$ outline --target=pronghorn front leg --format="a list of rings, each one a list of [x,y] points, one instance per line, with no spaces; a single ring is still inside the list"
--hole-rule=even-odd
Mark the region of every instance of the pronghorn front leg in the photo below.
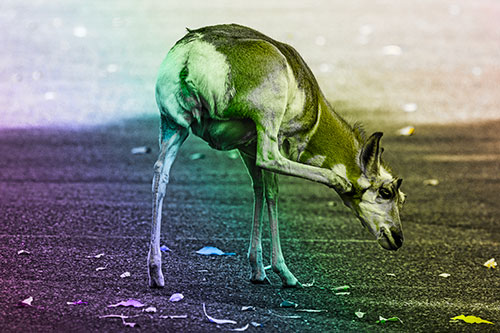
[[[254,192],[254,204],[253,219],[250,243],[248,253],[248,257],[251,268],[250,282],[258,284],[267,282],[262,255],[262,245],[261,241],[262,233],[263,208],[264,198],[264,185],[262,177],[262,169],[256,166],[255,159],[241,151],[239,152],[251,178]]]
[[[148,257],[149,286],[153,288],[159,288],[164,286],[164,279],[161,267],[160,235],[161,227],[162,205],[169,179],[169,173],[178,151],[180,147],[187,137],[189,133],[188,129],[180,127],[175,129],[168,128],[163,117],[162,118],[161,131],[160,136],[161,146],[159,155],[154,167],[154,174],[152,187],[153,195],[152,224],[150,246]]]
[[[271,261],[273,271],[279,275],[282,281],[283,287],[291,287],[302,286],[296,278],[289,270],[285,262],[280,243],[278,219],[278,196],[279,192],[278,175],[270,171],[263,170],[263,176],[266,202],[268,207],[269,218],[271,229],[272,246]]]
[[[260,123],[256,123],[257,133],[257,165],[267,170],[281,174],[294,176],[321,183],[336,189],[339,193],[348,192],[353,188],[348,180],[335,173],[333,170],[308,165],[289,160],[280,154],[277,136],[279,129],[279,123],[271,119]]]

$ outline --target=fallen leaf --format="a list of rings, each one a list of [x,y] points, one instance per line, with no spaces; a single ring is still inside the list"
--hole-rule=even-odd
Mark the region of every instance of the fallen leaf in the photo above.
[[[255,327],[262,327],[262,325],[263,324],[259,323],[252,321],[250,324]]]
[[[16,253],[19,255],[29,255],[32,253],[26,250],[20,250]]]
[[[339,292],[335,293],[335,295],[339,296],[350,295],[350,292]]]
[[[382,50],[383,54],[387,55],[398,56],[402,54],[402,50],[400,46],[394,45],[386,45],[388,46],[384,46]]]
[[[485,267],[494,269],[495,268],[497,267],[497,263],[494,258],[492,258],[490,259],[483,264]]]
[[[185,313],[185,315],[161,315],[160,318],[165,319],[186,319],[188,317]]]
[[[450,274],[448,273],[442,273],[438,275],[441,277],[442,277],[446,278],[450,276]]]
[[[355,315],[359,318],[361,318],[359,319],[363,318],[366,313],[362,312],[359,310],[356,312],[355,311]]]
[[[270,265],[266,266],[265,265],[264,270],[269,270],[273,267]]]
[[[107,315],[99,316],[99,318],[120,318],[122,321],[123,325],[130,327],[135,327],[136,323],[130,322],[126,322],[125,319],[129,319],[131,317],[123,315],[119,315],[111,314],[112,315]]]
[[[100,258],[104,256],[106,254],[102,253],[99,253],[99,254],[92,256],[85,256],[88,258]]]
[[[101,271],[106,269],[106,267],[104,267],[100,266],[102,267],[98,267],[94,270],[97,271]]]
[[[388,276],[396,277],[396,274],[392,273],[386,273],[387,277]]]
[[[403,321],[397,317],[383,318],[385,317],[379,316],[379,320],[375,322],[378,323],[382,324],[388,322],[399,322],[403,323]]]
[[[215,247],[207,246],[206,246],[195,252],[202,255],[224,255],[231,256],[237,254],[235,253],[227,253]]]
[[[138,155],[147,154],[151,152],[151,148],[146,146],[142,146],[138,147],[135,147],[131,149],[131,153],[134,155]]]
[[[341,286],[335,287],[332,289],[335,291],[345,291],[349,290],[350,286],[346,285]]]
[[[205,158],[205,155],[201,153],[194,153],[192,154],[191,154],[189,158],[191,159],[189,160],[197,160]]]
[[[149,306],[151,307],[146,307],[148,308],[142,310],[145,312],[150,313],[155,313],[157,312],[157,308],[153,306]]]
[[[407,103],[403,105],[403,109],[405,112],[409,112],[409,113],[417,111],[418,107],[416,103]]]
[[[244,331],[248,329],[249,328],[249,324],[246,324],[246,325],[240,328],[227,329],[230,331]]]
[[[451,318],[451,321],[456,321],[461,320],[467,323],[478,323],[494,324],[494,323],[475,316],[470,316],[461,315]]]
[[[314,285],[315,281],[314,277],[312,281],[313,282],[307,283],[302,284],[302,287],[312,287]]]
[[[402,128],[397,131],[397,134],[401,136],[410,136],[414,134],[415,130],[416,129],[412,126],[409,126]]]
[[[328,310],[316,309],[297,309],[294,311],[299,312],[315,313],[328,312]]]
[[[280,307],[285,308],[294,308],[298,307],[298,304],[290,301],[285,300],[281,302]]]
[[[78,301],[70,302],[66,302],[68,306],[69,305],[77,305],[84,304],[88,304],[88,302],[85,302],[81,300],[76,300]]]
[[[18,306],[20,307],[24,307],[33,306],[32,304],[33,300],[33,297],[32,296],[28,297],[29,298],[22,300],[24,301],[19,302]]]
[[[177,302],[183,299],[184,298],[183,294],[179,293],[174,293],[174,295],[173,293],[169,299],[170,302]]]
[[[171,249],[166,246],[167,245],[162,245],[160,248],[161,251],[164,252],[171,252]]]
[[[429,186],[437,186],[439,184],[439,180],[435,179],[427,179],[423,181],[423,184]]]
[[[203,310],[206,317],[207,317],[209,321],[218,324],[237,324],[237,322],[233,320],[221,319],[217,319],[212,317],[207,314],[206,309],[205,303],[203,303]]]
[[[131,275],[131,273],[127,271],[128,272],[125,272],[119,276],[122,278],[130,277]]]
[[[122,301],[116,304],[108,305],[108,307],[117,307],[122,306],[127,307],[131,306],[132,307],[143,307],[146,305],[139,301],[131,299],[130,299],[126,301]]]
[[[241,311],[256,311],[256,308],[253,306],[242,306],[241,309]]]

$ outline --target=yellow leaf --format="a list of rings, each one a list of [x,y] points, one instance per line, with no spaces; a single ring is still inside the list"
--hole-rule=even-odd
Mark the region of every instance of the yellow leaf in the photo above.
[[[492,269],[496,268],[497,264],[497,263],[494,258],[492,258],[490,259],[483,264],[485,266],[489,268],[494,268]]]
[[[494,323],[482,319],[482,318],[474,316],[470,316],[460,315],[461,316],[457,316],[450,319],[453,320],[462,320],[467,323],[481,323],[494,324]]]

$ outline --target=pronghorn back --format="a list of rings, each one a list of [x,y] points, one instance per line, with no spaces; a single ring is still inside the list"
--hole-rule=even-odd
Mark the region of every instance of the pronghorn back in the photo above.
[[[176,43],[162,63],[157,83],[157,102],[162,113],[173,122],[184,127],[188,127],[212,120],[251,119],[258,117],[261,112],[272,112],[271,104],[284,103],[285,113],[280,121],[280,137],[300,136],[301,142],[314,127],[318,120],[318,103],[323,96],[312,72],[297,51],[288,45],[274,40],[255,30],[235,24],[212,26],[190,31]]]

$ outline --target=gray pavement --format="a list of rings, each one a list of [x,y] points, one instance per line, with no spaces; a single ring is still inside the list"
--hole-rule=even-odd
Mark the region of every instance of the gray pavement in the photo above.
[[[500,77],[499,20],[500,5],[495,0],[442,2],[430,1],[259,1],[166,2],[4,0],[0,5],[0,41],[5,51],[0,53],[0,326],[0,331],[68,332],[145,331],[199,332],[222,331],[258,321],[263,327],[248,327],[248,331],[312,332],[361,331],[427,332],[496,331],[500,324],[499,269],[487,269],[482,263],[491,258],[500,259],[498,190],[500,185],[500,121],[498,83]],[[250,182],[241,162],[224,152],[216,152],[194,137],[187,139],[174,166],[164,210],[162,241],[173,250],[164,255],[165,289],[153,291],[147,287],[146,259],[149,231],[152,168],[157,152],[157,113],[153,96],[156,71],[167,50],[184,32],[184,28],[225,22],[244,23],[296,47],[314,71],[324,91],[339,112],[347,118],[364,122],[368,132],[384,130],[385,159],[404,180],[403,189],[409,197],[402,216],[406,240],[403,248],[393,254],[380,249],[329,188],[298,179],[281,177],[280,215],[282,244],[288,265],[303,284],[314,280],[314,287],[282,291],[277,276],[270,274],[272,285],[258,286],[250,284],[246,253],[250,229],[252,197]],[[157,308],[156,314],[130,308],[108,308],[112,304],[131,298]],[[200,257],[194,251],[208,244],[236,254],[230,257]],[[496,325],[450,322],[450,318],[463,314],[478,316]],[[329,312],[307,313],[278,307],[283,299],[298,303],[300,308],[324,310]],[[238,324],[218,327],[203,315],[203,303],[212,317],[236,320]],[[417,130],[412,137],[397,136],[396,129],[413,124]],[[137,327],[125,327],[120,318],[98,318],[110,314],[124,314]],[[129,149],[143,145],[153,148],[149,155],[132,155]],[[378,316],[398,316],[403,322],[376,323]],[[334,295],[333,287],[350,285],[350,295]],[[186,296],[182,302],[172,303],[167,300],[176,291]],[[18,307],[19,302],[32,296],[32,307]],[[201,152],[206,158],[192,161],[190,155]],[[438,186],[423,185],[427,179],[438,179]],[[241,306],[255,306],[255,311],[241,312]],[[167,315],[188,315],[182,319],[161,318]],[[357,310],[367,313],[362,319],[355,316]],[[269,251],[269,239],[264,240],[265,254]],[[414,103],[414,113],[403,109]],[[67,305],[80,299],[87,304]],[[119,277],[128,270],[130,277]]]

